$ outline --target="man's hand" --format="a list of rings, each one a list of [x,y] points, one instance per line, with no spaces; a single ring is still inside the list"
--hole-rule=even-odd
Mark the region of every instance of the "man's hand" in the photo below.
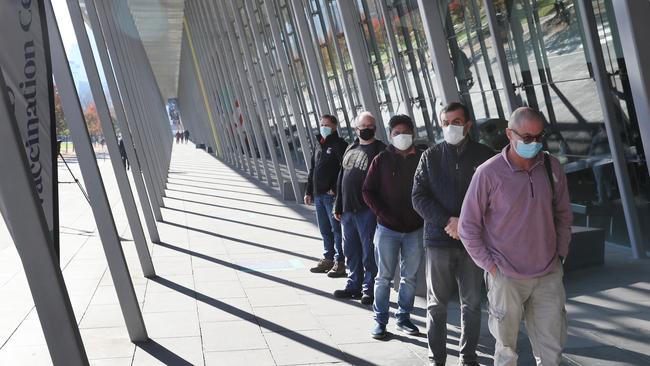
[[[488,271],[492,277],[495,277],[496,275],[497,269],[496,265],[493,265],[491,269]]]
[[[313,197],[310,195],[305,195],[304,198],[304,203],[307,205],[312,205],[313,201]]]
[[[459,240],[460,240],[460,238],[458,234],[458,217],[450,217],[450,218],[447,223],[447,225],[444,229],[447,234],[454,239]]]
[[[334,213],[333,215],[336,220],[340,222],[341,220],[341,214],[339,213]]]

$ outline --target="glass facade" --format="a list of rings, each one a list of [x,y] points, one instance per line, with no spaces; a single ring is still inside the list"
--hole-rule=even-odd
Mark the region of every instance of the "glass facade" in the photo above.
[[[622,244],[629,242],[621,201],[620,179],[616,178],[607,129],[585,37],[585,19],[581,18],[577,0],[496,0],[489,3],[483,0],[442,0],[424,4],[435,7],[440,19],[429,19],[441,31],[432,33],[424,26],[426,13],[417,0],[353,0],[358,29],[351,30],[361,32],[366,60],[363,66],[369,71],[384,123],[397,112],[414,116],[420,141],[427,144],[439,142],[442,138],[438,120],[445,95],[457,95],[470,109],[475,123],[474,137],[495,149],[502,149],[507,143],[505,132],[511,107],[526,105],[539,109],[548,121],[546,148],[564,164],[569,180],[576,225],[594,226],[606,229],[609,241]],[[273,0],[268,7],[265,1],[254,0],[254,19],[260,25],[266,59],[254,61],[268,63],[273,71],[273,90],[279,97],[282,118],[290,122],[285,129],[279,126],[275,118],[266,121],[289,141],[290,156],[286,156],[277,139],[272,149],[283,165],[291,158],[298,170],[306,171],[319,121],[319,88],[324,88],[327,111],[340,119],[340,134],[350,141],[354,138],[354,118],[364,107],[355,73],[360,66],[352,62],[344,30],[338,0]],[[594,0],[592,16],[596,26],[616,113],[615,125],[621,130],[620,141],[625,157],[636,205],[635,209],[642,223],[649,220],[650,181],[615,16],[612,0]],[[453,72],[457,94],[447,94],[437,79],[447,75],[437,75],[431,55],[441,56]],[[430,37],[441,37],[446,49],[429,50]],[[241,12],[250,46],[254,50],[250,27],[247,13]],[[309,31],[308,38],[301,34],[297,25],[298,17],[304,17]],[[278,22],[280,44],[276,44],[269,21]],[[260,101],[272,117],[270,97]],[[299,131],[303,127],[308,145],[301,143]],[[262,73],[258,70],[256,79],[262,85]],[[245,2],[238,1],[240,12]]]

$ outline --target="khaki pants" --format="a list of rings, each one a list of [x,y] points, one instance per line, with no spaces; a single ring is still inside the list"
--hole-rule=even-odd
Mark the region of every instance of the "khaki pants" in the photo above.
[[[523,316],[536,361],[539,366],[559,365],[566,339],[567,331],[567,322],[565,306],[565,289],[562,281],[563,275],[562,265],[558,259],[557,267],[551,272],[541,277],[530,279],[515,279],[507,277],[497,270],[496,277],[486,273],[486,282],[488,289],[489,313],[488,327],[496,341],[494,359],[494,366],[517,365],[518,357],[516,347],[520,324]]]

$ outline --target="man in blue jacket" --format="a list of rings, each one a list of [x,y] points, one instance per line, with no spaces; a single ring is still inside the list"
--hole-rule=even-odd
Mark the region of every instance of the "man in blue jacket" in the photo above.
[[[451,103],[444,108],[441,113],[444,141],[428,149],[422,156],[415,174],[412,196],[413,207],[425,221],[424,235],[427,289],[427,334],[430,359],[433,365],[444,365],[446,361],[447,322],[447,305],[453,293],[458,289],[461,311],[460,359],[463,365],[478,365],[476,351],[480,332],[482,271],[473,261],[464,248],[458,237],[458,221],[464,197],[477,167],[494,155],[494,151],[487,147],[472,140],[468,135],[472,123],[467,107],[459,103]]]

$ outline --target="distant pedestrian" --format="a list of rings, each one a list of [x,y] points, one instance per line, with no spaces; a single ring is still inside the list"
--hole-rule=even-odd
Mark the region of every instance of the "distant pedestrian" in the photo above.
[[[368,305],[372,304],[374,299],[374,282],[377,271],[375,259],[373,238],[376,227],[376,217],[363,200],[362,189],[368,169],[374,157],[386,148],[385,144],[379,140],[375,139],[376,126],[374,116],[368,112],[361,112],[356,119],[356,131],[358,138],[347,149],[343,157],[342,168],[338,177],[337,194],[334,206],[334,217],[341,222],[343,235],[343,250],[347,260],[347,266],[350,271],[347,283],[344,289],[334,291],[334,296],[338,298],[348,298],[361,299],[361,303]]]
[[[488,327],[496,340],[494,359],[495,366],[517,365],[517,342],[521,321],[524,317],[534,356],[538,365],[560,365],[567,334],[567,325],[562,263],[568,254],[572,219],[566,176],[562,167],[557,159],[541,151],[544,137],[544,118],[537,110],[522,106],[511,115],[506,132],[510,142],[501,152],[479,167],[475,173],[462,206],[459,222],[459,235],[468,252],[478,266],[485,270],[489,315]]]
[[[314,204],[316,209],[317,221],[323,241],[324,249],[323,257],[310,271],[314,273],[326,273],[330,277],[342,277],[346,276],[345,258],[342,247],[341,224],[333,217],[333,205],[336,193],[336,187],[338,175],[341,168],[342,160],[347,144],[337,133],[337,118],[331,115],[322,115],[320,125],[320,134],[316,136],[318,143],[313,151],[304,201],[308,205]]]
[[[183,137],[184,135],[184,143],[187,143],[189,140],[190,134],[189,130],[186,129],[184,132]]]
[[[494,155],[494,151],[488,147],[472,140],[468,134],[473,124],[467,107],[460,103],[452,103],[443,108],[440,116],[444,137],[444,141],[428,149],[422,156],[415,176],[412,199],[414,208],[425,219],[424,236],[427,290],[427,335],[430,361],[433,365],[440,366],[445,365],[447,356],[447,305],[454,292],[459,292],[461,318],[461,330],[459,342],[459,357],[462,365],[478,366],[476,351],[480,333],[481,317],[482,271],[473,261],[459,240],[457,229],[462,203],[476,168]]]
[[[373,310],[376,323],[371,332],[372,338],[381,339],[387,335],[386,328],[389,318],[389,301],[391,283],[398,263],[401,277],[399,288],[397,317],[397,329],[412,335],[419,334],[419,329],[410,321],[410,314],[413,308],[416,286],[416,277],[421,261],[423,249],[423,220],[413,208],[411,197],[413,185],[413,178],[422,153],[413,143],[414,131],[414,124],[410,117],[403,115],[395,115],[389,121],[391,145],[375,157],[370,166],[363,188],[363,196],[366,203],[377,217],[377,228],[374,236],[375,258],[378,268],[378,273],[375,281]]]
[[[177,131],[175,135],[176,143],[177,144],[179,143],[182,137],[182,135],[180,131]]]
[[[128,160],[124,142],[123,143],[123,139],[120,138],[119,143],[119,150],[122,162],[125,169],[128,170],[130,169],[130,165]]]

